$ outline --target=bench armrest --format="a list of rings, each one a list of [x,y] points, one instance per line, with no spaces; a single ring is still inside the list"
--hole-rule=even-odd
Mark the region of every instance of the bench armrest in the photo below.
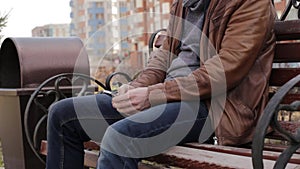
[[[276,131],[282,135],[291,143],[289,147],[284,151],[282,153],[277,160],[275,164],[274,168],[285,168],[289,160],[293,154],[300,146],[300,135],[299,128],[297,133],[295,134],[290,133],[281,127],[278,121],[278,112],[281,110],[289,110],[296,111],[300,106],[300,101],[294,101],[291,105],[287,106],[288,105],[281,106],[280,104],[284,97],[294,86],[300,82],[300,74],[289,81],[278,90],[278,91],[271,99],[268,103],[261,118],[260,119],[257,125],[255,133],[253,140],[252,153],[252,159],[253,167],[259,169],[263,168],[263,154],[264,142],[267,131],[270,126]]]

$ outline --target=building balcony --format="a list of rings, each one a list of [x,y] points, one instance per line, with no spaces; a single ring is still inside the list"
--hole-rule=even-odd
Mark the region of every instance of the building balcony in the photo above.
[[[91,14],[97,14],[101,13],[101,14],[105,12],[103,11],[105,11],[103,7],[99,7],[97,8],[88,8],[88,13]]]

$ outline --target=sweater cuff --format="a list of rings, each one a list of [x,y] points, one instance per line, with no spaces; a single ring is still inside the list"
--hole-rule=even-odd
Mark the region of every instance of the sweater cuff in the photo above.
[[[152,85],[148,87],[149,97],[149,101],[152,107],[153,106],[154,106],[162,104],[167,103],[167,98],[165,92],[165,88],[163,84],[164,83],[160,83],[158,84]]]

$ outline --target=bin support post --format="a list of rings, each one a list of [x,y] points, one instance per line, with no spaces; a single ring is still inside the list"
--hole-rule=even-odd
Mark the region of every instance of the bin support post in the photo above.
[[[0,112],[1,116],[0,121],[0,135],[2,146],[3,155],[5,167],[5,169],[25,169],[25,164],[24,151],[22,134],[21,117],[19,98],[18,96],[4,96],[0,95]]]

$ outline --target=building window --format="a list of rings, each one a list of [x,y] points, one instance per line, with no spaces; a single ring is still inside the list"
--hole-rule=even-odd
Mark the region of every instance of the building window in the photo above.
[[[136,2],[135,6],[136,4],[136,8],[142,8],[143,6],[143,0],[137,0],[134,2]]]
[[[97,8],[104,7],[104,6],[103,2],[96,2],[96,6]]]
[[[162,4],[162,13],[169,13],[170,8],[170,4],[167,2],[166,2]]]

